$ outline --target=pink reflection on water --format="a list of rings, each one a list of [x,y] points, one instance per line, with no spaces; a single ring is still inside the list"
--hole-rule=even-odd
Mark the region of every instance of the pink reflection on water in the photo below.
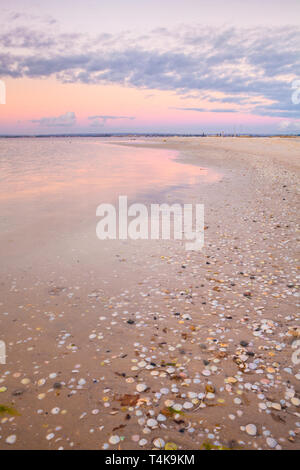
[[[193,185],[201,183],[214,183],[221,179],[221,175],[214,170],[176,161],[178,152],[153,148],[138,148],[115,145],[111,142],[88,139],[46,138],[48,139],[10,139],[0,141],[1,190],[0,200],[5,200],[28,197],[33,199],[46,197],[54,198],[71,195],[75,198],[89,198],[110,201],[120,194],[125,194],[131,197],[141,192],[150,194],[170,186]]]

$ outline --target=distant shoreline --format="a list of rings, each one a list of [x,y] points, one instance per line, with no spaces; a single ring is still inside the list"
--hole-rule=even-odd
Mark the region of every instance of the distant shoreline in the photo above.
[[[120,137],[128,137],[132,138],[139,137],[150,137],[148,138],[157,137],[226,137],[249,138],[264,138],[268,137],[287,138],[291,138],[300,137],[300,134],[240,134],[228,133],[224,134],[218,133],[207,133],[195,134],[173,133],[116,133],[94,134],[86,134],[76,133],[74,134],[35,134],[31,135],[27,134],[5,135],[7,134],[0,135],[0,139],[13,138],[47,138],[51,137],[60,138],[87,137],[99,138]]]

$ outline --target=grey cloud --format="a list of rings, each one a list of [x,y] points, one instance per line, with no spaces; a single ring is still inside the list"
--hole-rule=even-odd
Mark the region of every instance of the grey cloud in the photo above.
[[[91,124],[93,127],[104,126],[108,121],[113,120],[113,121],[118,120],[133,120],[136,118],[132,116],[128,116],[108,115],[95,115],[93,116],[89,116],[88,119],[92,121],[92,124]]]
[[[233,113],[238,111],[235,109],[228,109],[216,108],[210,109],[206,108],[182,107],[174,107],[170,109],[173,109],[185,111],[205,112],[222,113]]]
[[[24,27],[2,32],[0,36],[0,77],[41,77],[54,76],[62,82],[72,82],[110,84],[116,84],[145,89],[171,90],[184,97],[189,94],[221,92],[227,96],[220,98],[210,98],[209,101],[223,103],[238,103],[243,110],[257,114],[275,116],[299,116],[300,106],[296,107],[291,102],[291,81],[300,76],[300,28],[290,27],[236,29],[238,28],[225,28],[217,30],[207,27],[180,27],[177,31],[158,29],[138,37],[127,31],[118,35],[102,34],[92,38],[79,34],[58,34],[50,29],[43,32]],[[263,97],[273,102],[269,105],[261,106],[259,101]],[[234,112],[234,110],[222,110],[217,108],[212,112]]]
[[[192,111],[201,112],[205,112],[207,111],[206,108],[197,108],[189,107],[191,108],[187,107],[171,107],[170,109],[178,110],[183,111]]]
[[[211,109],[210,112],[219,113],[233,113],[238,111],[235,109],[231,109],[213,108],[215,109]]]
[[[133,120],[136,118],[132,116],[127,116],[109,115],[95,115],[93,116],[89,116],[88,119],[91,120],[95,120],[99,119],[107,121],[108,120],[117,120],[124,119]]]
[[[68,112],[64,114],[57,117],[43,117],[39,119],[29,121],[36,124],[38,124],[43,127],[70,127],[76,124],[76,116],[74,112]]]
[[[33,49],[48,47],[52,46],[56,44],[56,42],[54,38],[42,32],[38,31],[31,30],[27,28],[23,27],[16,27],[8,33],[4,33],[0,34],[0,44],[5,48],[35,48]]]

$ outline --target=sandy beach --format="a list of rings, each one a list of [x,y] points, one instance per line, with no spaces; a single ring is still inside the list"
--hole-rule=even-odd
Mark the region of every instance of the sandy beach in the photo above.
[[[0,365],[0,449],[196,449],[297,449],[300,441],[300,342],[298,283],[299,256],[298,249],[300,138],[163,137],[127,139],[76,138],[0,139],[1,184],[0,338],[6,345],[6,364]],[[186,251],[182,240],[99,240],[96,236],[96,206],[103,202],[114,203],[119,194],[127,194],[132,202],[202,203],[205,207],[205,244],[202,251]],[[26,163],[14,168],[14,157]]]

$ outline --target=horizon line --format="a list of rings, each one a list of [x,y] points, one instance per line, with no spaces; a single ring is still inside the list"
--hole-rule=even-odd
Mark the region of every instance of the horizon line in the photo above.
[[[114,133],[82,133],[42,134],[0,134],[0,138],[35,138],[58,137],[109,137],[128,136],[133,137],[137,136],[158,137],[229,137],[290,137],[300,137],[300,133],[246,133],[225,132],[199,133],[170,133],[148,132],[135,132],[133,133],[129,132],[118,132]]]

